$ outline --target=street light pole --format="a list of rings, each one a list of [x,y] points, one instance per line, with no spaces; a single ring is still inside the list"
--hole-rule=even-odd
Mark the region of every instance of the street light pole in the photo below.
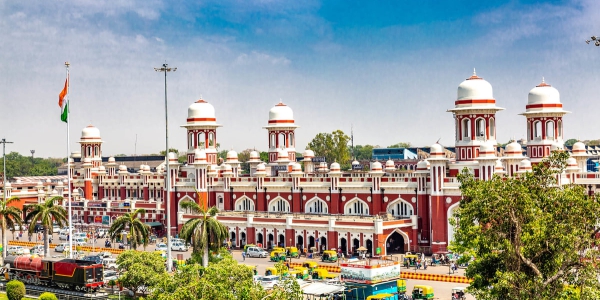
[[[3,200],[5,204],[6,202],[6,178],[7,180],[6,171],[6,164],[5,145],[8,143],[12,143],[14,142],[9,142],[4,138],[0,141],[3,145]],[[5,255],[7,247],[6,238],[6,233],[4,233],[2,242],[3,244],[2,258],[4,259],[6,255]]]
[[[165,140],[166,150],[165,154],[166,162],[166,204],[165,208],[167,216],[167,271],[169,272],[172,270],[173,264],[171,257],[171,233],[170,210],[170,198],[171,186],[170,169],[169,154],[168,131],[168,119],[167,84],[167,72],[174,72],[178,69],[169,67],[167,63],[164,63],[161,68],[153,68],[157,72],[164,72],[164,79],[165,101]]]

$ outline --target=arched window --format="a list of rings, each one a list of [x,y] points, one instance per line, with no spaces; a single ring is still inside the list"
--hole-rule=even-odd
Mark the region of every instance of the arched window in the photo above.
[[[349,215],[368,215],[369,213],[368,209],[368,205],[364,202],[360,200],[356,199],[356,200],[348,202],[345,206],[345,213]]]
[[[290,147],[294,147],[294,133],[289,133],[288,142],[289,140],[289,145]]]
[[[562,121],[560,120],[557,122],[558,126],[558,138],[562,138],[563,134]]]
[[[495,137],[495,122],[494,118],[490,118],[489,121],[489,133],[490,137]]]
[[[554,126],[554,121],[549,120],[549,121],[546,122],[546,137],[553,140],[555,131]]]
[[[95,156],[99,156],[99,148],[100,147],[96,146],[94,148],[94,154]]]
[[[328,213],[328,210],[326,202],[320,199],[314,199],[306,203],[305,212],[308,213],[312,213],[317,214]]]
[[[214,145],[214,133],[212,132],[210,132],[208,136],[209,136],[209,147],[213,147]]]
[[[462,136],[463,138],[467,138],[470,137],[470,119],[466,118],[462,120]]]
[[[486,130],[485,119],[481,118],[480,118],[476,120],[476,136],[480,138],[485,138],[486,134]]]
[[[243,197],[237,201],[235,205],[235,209],[239,211],[253,211],[255,210],[254,206],[254,202],[246,197]]]
[[[534,124],[534,138],[541,138],[542,129],[542,125],[540,121],[535,121]]]
[[[188,149],[192,149],[193,147],[193,133],[189,132],[191,133],[188,133]]]
[[[277,198],[277,199],[272,200],[269,205],[269,211],[274,212],[288,212],[291,210],[287,201],[281,198]]]
[[[280,133],[279,135],[278,144],[278,148],[286,148],[286,137],[285,133]]]
[[[398,200],[400,201],[392,202],[387,208],[387,212],[391,214],[395,217],[403,218],[407,218],[411,216],[413,214],[413,210],[412,205],[411,205],[407,202],[403,200]]]
[[[270,147],[272,148],[276,147],[276,140],[275,138],[276,136],[273,132],[270,136]]]
[[[205,133],[203,132],[201,132],[197,134],[197,147],[201,148],[205,148]]]

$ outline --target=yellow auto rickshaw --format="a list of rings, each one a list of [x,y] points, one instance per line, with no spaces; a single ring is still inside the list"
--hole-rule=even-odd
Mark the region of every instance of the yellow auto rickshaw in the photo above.
[[[288,275],[288,270],[284,270],[283,273],[284,274],[279,274],[278,270],[274,267],[267,267],[265,271],[265,276],[278,275]]]
[[[330,275],[326,269],[324,269],[318,268],[313,270],[312,277],[314,279],[333,279],[337,277],[337,275],[331,274]]]
[[[433,287],[426,285],[415,285],[412,292],[412,299],[416,300],[419,299],[434,299],[434,294]]]
[[[397,299],[396,295],[387,293],[381,293],[383,294],[372,295],[367,297],[366,300],[395,300]]]
[[[305,280],[308,279],[309,275],[308,269],[304,267],[296,267],[292,270],[295,272],[295,276],[296,278]],[[291,270],[290,273],[291,274],[292,274]]]
[[[272,251],[270,254],[270,261],[277,262],[284,261],[286,260],[286,256],[285,251]]]
[[[297,247],[285,247],[287,256],[294,258],[298,258],[299,256],[299,251]]]
[[[400,279],[398,280],[397,281],[397,293],[400,294],[405,294],[407,289],[406,282],[406,280],[404,279]]]
[[[302,266],[308,269],[309,274],[311,274],[313,273],[314,269],[318,268],[318,266],[317,262],[313,261],[305,261]]]
[[[336,251],[331,250],[328,250],[324,251],[322,256],[321,259],[324,262],[335,262],[339,259],[338,258]]]
[[[420,258],[418,255],[414,255],[410,254],[412,255],[404,255],[403,260],[403,264],[405,268],[416,266],[417,262]]]
[[[286,249],[282,247],[274,247],[273,246],[272,251],[281,251],[286,252]]]
[[[251,270],[252,270],[253,275],[258,275],[257,272],[257,268],[256,266],[246,265],[247,264],[242,264],[242,265],[247,267]]]

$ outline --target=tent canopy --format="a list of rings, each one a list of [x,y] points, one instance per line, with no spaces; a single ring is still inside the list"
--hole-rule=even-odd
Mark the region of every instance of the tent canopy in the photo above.
[[[345,287],[340,285],[328,284],[320,282],[315,282],[313,283],[312,283],[302,287],[302,290],[305,295],[328,295],[334,293],[340,292],[345,290]]]

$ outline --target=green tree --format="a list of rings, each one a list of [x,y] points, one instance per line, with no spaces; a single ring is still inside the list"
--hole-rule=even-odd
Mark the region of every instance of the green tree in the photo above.
[[[263,151],[259,153],[260,157],[260,160],[264,162],[268,162],[269,160],[269,153],[264,151]]]
[[[7,237],[7,228],[14,230],[15,223],[21,227],[23,223],[22,217],[22,211],[18,208],[10,205],[21,200],[17,197],[13,196],[5,201],[0,199],[0,207],[1,229],[1,233],[3,238],[2,242],[3,248],[2,253],[2,257],[5,258],[6,256],[8,246]]]
[[[577,185],[558,185],[556,179],[564,170],[568,156],[567,152],[554,152],[548,159],[534,166],[533,171],[516,178],[496,177],[489,181],[477,180],[465,170],[458,177],[463,198],[451,222],[457,227],[451,249],[459,253],[472,253],[476,258],[467,268],[466,275],[474,280],[470,286],[471,293],[478,299],[564,299],[574,288],[582,291],[582,297],[598,298],[600,270],[595,267],[598,251],[593,247],[597,244],[598,222],[600,204],[594,196],[588,196],[584,187]]]
[[[159,253],[130,250],[124,252],[117,257],[117,264],[121,272],[118,280],[120,284],[135,293],[142,288],[149,290],[152,290],[155,285],[159,283],[162,278],[162,276],[167,274],[165,268],[165,261]]]
[[[65,226],[68,222],[68,214],[64,207],[56,204],[64,199],[60,196],[55,196],[48,199],[41,203],[38,203],[25,206],[24,209],[26,212],[25,223],[32,224],[28,230],[29,234],[33,234],[35,229],[34,224],[40,223],[43,228],[44,250],[45,257],[49,255],[49,249],[48,232],[51,236],[53,233],[53,223],[56,222],[61,227]]]
[[[33,158],[30,156],[24,156],[16,152],[11,152],[6,155],[6,164],[7,178],[11,178],[21,176],[45,176],[56,175],[58,171],[58,167],[63,164],[62,159],[58,158],[50,158],[46,159],[42,158]],[[0,160],[0,170],[3,170],[3,166],[4,160]]]
[[[387,147],[388,148],[409,148],[411,147],[411,143],[409,142],[401,142],[394,144]]]
[[[331,133],[318,133],[308,145],[307,149],[312,149],[316,156],[324,156],[328,165],[334,162],[338,162],[346,170],[350,164],[350,150],[347,143],[351,140],[342,130],[337,130]]]
[[[26,292],[25,287],[23,282],[16,280],[10,280],[6,285],[6,292],[8,300],[20,300],[24,297]]]
[[[573,144],[574,144],[579,141],[576,139],[570,139],[564,142],[565,146],[573,146]]]
[[[130,244],[130,249],[137,249],[138,245],[143,245],[144,249],[148,245],[150,233],[150,227],[142,222],[139,218],[139,215],[144,214],[146,210],[139,208],[134,211],[126,213],[118,217],[113,223],[109,229],[108,233],[111,240],[116,240],[120,236],[122,231],[128,231],[127,239]]]
[[[38,299],[41,300],[58,300],[58,299],[55,294],[54,294],[50,292],[43,292]]]
[[[193,214],[197,214],[198,218],[193,218],[187,221],[183,226],[180,234],[183,239],[192,244],[194,253],[201,250],[203,251],[203,261],[204,267],[208,267],[209,257],[209,249],[219,249],[228,236],[227,228],[214,217],[218,213],[218,209],[214,206],[209,208],[192,201],[180,201],[180,207],[184,209],[189,209]],[[197,192],[200,200],[201,198],[201,194]]]
[[[377,146],[369,145],[356,145],[354,148],[354,155],[356,160],[371,160],[372,158],[372,152],[374,148],[377,148]]]

